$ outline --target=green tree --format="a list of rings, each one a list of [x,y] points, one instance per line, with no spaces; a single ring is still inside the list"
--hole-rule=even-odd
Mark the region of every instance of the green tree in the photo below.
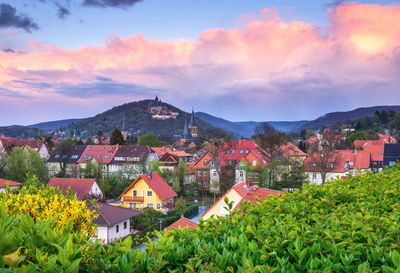
[[[117,128],[116,127],[112,133],[110,140],[110,145],[114,145],[118,144],[119,145],[123,145],[125,144],[125,140],[120,129]]]
[[[84,178],[94,178],[98,181],[100,181],[101,177],[102,177],[101,172],[100,166],[94,158],[86,163],[85,167],[83,170],[83,174]]]
[[[105,194],[107,199],[108,198],[112,198],[113,199],[117,197],[129,186],[132,181],[130,179],[124,178],[121,172],[117,172],[109,175],[109,177],[100,179],[99,183],[101,188]]]
[[[178,167],[176,170],[176,175],[179,185],[179,186],[181,190],[180,195],[183,196],[185,195],[184,188],[185,176],[187,172],[187,166],[184,160],[180,160],[179,163]]]
[[[185,200],[182,198],[178,198],[180,199],[177,199],[175,203],[174,212],[179,215],[183,215],[187,210],[187,208]]]
[[[214,203],[216,202],[216,194],[217,196],[220,192],[220,184],[218,180],[216,179],[212,179],[210,183],[210,191],[213,195]]]
[[[94,141],[90,138],[86,140],[88,141],[85,142],[85,145],[95,145]]]
[[[353,144],[355,140],[367,140],[368,138],[367,134],[366,132],[358,131],[353,133],[349,136],[348,136],[347,140],[351,146]]]
[[[47,183],[48,179],[48,172],[47,168],[45,164],[36,151],[31,150],[27,148],[23,150],[19,147],[15,147],[12,151],[6,158],[6,176],[8,179],[20,182],[25,182],[26,180],[27,174],[32,175],[36,175],[41,183]]]
[[[160,141],[155,134],[151,133],[144,135],[140,137],[138,142],[139,142],[140,145],[152,147],[161,147],[166,145],[167,144],[163,141]]]

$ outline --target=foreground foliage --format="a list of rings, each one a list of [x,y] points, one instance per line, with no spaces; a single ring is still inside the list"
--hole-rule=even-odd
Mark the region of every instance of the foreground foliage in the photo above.
[[[24,271],[89,272],[400,272],[400,266],[400,166],[379,174],[366,173],[346,180],[339,180],[327,183],[323,186],[306,186],[300,191],[279,197],[272,196],[257,206],[246,204],[240,210],[225,217],[203,221],[195,231],[184,229],[168,231],[163,234],[157,233],[158,239],[156,244],[150,241],[145,252],[130,249],[131,243],[130,238],[113,246],[104,247],[97,243],[91,243],[81,234],[74,232],[70,224],[51,230],[52,220],[33,222],[31,216],[23,215],[13,217],[6,213],[4,207],[0,210],[0,265],[16,271]]]

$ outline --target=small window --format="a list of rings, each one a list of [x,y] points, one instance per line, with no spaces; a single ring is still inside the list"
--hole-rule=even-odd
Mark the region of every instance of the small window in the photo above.
[[[90,151],[92,148],[93,147],[89,147],[88,150]]]
[[[89,160],[93,157],[91,156],[89,156],[88,159]]]
[[[225,153],[229,154],[230,152],[230,150],[226,150],[228,151]]]
[[[105,158],[105,159],[109,159],[110,157],[110,155],[106,155]]]
[[[160,210],[161,208],[161,204],[159,203],[157,203],[157,210]]]
[[[152,196],[152,191],[147,191],[147,196],[150,197]]]
[[[133,196],[137,196],[137,190],[133,190],[132,194]]]
[[[257,160],[253,160],[252,163],[252,164],[254,167],[257,166]]]
[[[351,166],[353,166],[353,161],[350,161],[349,164]]]
[[[60,156],[58,153],[55,157],[55,158],[59,158]]]
[[[112,151],[113,148],[111,147],[110,146],[109,151]]]
[[[100,158],[100,155],[96,156],[99,158]]]
[[[151,203],[147,203],[147,207],[149,208],[153,208],[153,204]]]
[[[235,152],[234,148],[232,151],[232,154],[236,153]]]
[[[247,150],[244,152],[247,154],[250,152]]]
[[[129,203],[129,208],[132,209],[136,209],[136,203]]]
[[[315,173],[313,173],[312,176],[313,179],[316,179],[317,178],[317,174]]]
[[[203,165],[207,165],[207,159],[204,159],[203,163],[205,164]]]
[[[124,225],[124,229],[127,229],[127,222],[125,220]]]
[[[119,225],[116,225],[116,233],[120,232],[119,231]]]
[[[240,150],[240,154],[243,154],[243,150]]]
[[[101,149],[103,152],[105,148],[103,147]]]
[[[87,155],[85,153],[84,158],[87,158]]]

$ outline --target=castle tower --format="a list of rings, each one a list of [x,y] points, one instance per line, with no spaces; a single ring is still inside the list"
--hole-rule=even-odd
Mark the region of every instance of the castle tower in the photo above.
[[[198,136],[198,127],[195,122],[194,108],[192,108],[192,112],[190,122],[188,128],[189,126],[190,133],[192,137],[193,138],[197,138]]]

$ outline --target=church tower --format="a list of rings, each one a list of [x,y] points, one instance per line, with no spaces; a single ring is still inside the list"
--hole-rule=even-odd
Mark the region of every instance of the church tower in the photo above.
[[[198,136],[198,127],[195,122],[194,108],[192,108],[192,112],[189,125],[188,128],[189,126],[190,133],[192,137],[193,138],[197,138]]]

